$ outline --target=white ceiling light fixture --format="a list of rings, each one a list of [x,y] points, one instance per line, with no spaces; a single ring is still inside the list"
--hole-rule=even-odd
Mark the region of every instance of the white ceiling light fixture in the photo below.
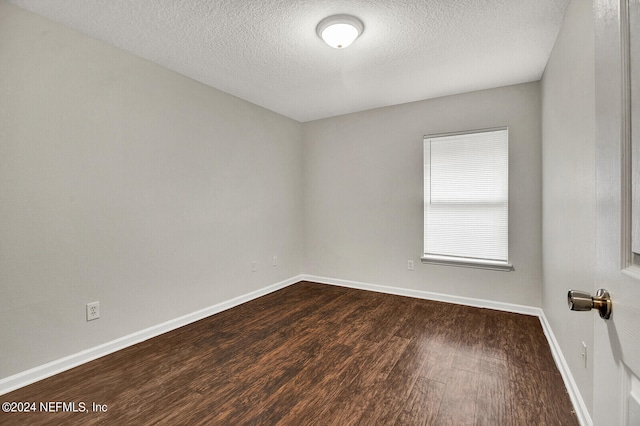
[[[357,37],[361,35],[364,29],[363,23],[357,18],[350,15],[341,14],[331,16],[324,19],[318,24],[316,31],[319,37],[325,41],[330,47],[341,49],[349,46]]]

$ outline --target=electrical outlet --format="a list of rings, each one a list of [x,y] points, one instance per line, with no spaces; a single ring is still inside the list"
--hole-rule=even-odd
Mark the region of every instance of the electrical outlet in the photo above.
[[[252,261],[251,264],[251,272],[256,272],[257,270],[257,263],[256,261]]]
[[[274,256],[272,262],[272,266],[278,266],[278,257],[276,256]]]
[[[93,303],[88,303],[86,306],[86,319],[87,321],[91,321],[100,318],[100,307],[99,302],[91,302]]]
[[[408,270],[414,270],[414,264],[413,260],[408,260]]]
[[[586,370],[587,367],[587,347],[585,343],[583,341],[582,343],[582,351],[581,356],[583,361],[583,365]]]

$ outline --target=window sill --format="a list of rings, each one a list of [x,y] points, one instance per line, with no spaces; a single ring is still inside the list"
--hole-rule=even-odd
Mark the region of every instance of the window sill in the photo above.
[[[457,257],[430,255],[424,255],[421,258],[421,262],[427,264],[434,264],[446,266],[463,267],[481,269],[493,270],[507,272],[514,271],[513,266],[507,262],[494,261]]]

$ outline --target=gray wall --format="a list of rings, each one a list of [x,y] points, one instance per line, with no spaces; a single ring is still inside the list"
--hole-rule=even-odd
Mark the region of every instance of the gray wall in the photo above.
[[[542,79],[543,201],[543,277],[542,306],[587,407],[591,412],[593,401],[593,367],[590,354],[593,350],[594,314],[569,312],[565,295],[570,288],[595,292],[595,90],[594,63],[594,26],[591,0],[573,0],[567,10],[564,23]],[[581,341],[588,345],[587,366],[585,370],[581,354]]]
[[[535,82],[383,108],[305,123],[303,127],[305,188],[305,273],[319,276],[533,306],[540,306],[541,282],[541,138],[539,83]],[[510,139],[510,258],[515,268],[514,273],[421,264],[419,259],[423,251],[423,135],[428,134],[485,128],[509,125]],[[415,271],[407,270],[407,260],[415,260]]]
[[[301,274],[302,262],[302,207],[301,124],[233,97],[7,4],[0,3],[0,236],[0,374],[2,378]],[[85,321],[85,303],[100,300],[102,318],[89,323]],[[279,267],[270,266],[273,255],[279,256]],[[258,272],[249,271],[252,260],[258,261]]]

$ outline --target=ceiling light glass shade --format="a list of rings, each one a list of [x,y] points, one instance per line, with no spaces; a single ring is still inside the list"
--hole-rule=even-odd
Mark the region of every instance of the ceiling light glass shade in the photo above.
[[[316,31],[319,37],[323,39],[329,46],[339,49],[347,47],[363,32],[364,26],[362,22],[358,18],[348,15],[335,15],[323,19],[318,25]]]

